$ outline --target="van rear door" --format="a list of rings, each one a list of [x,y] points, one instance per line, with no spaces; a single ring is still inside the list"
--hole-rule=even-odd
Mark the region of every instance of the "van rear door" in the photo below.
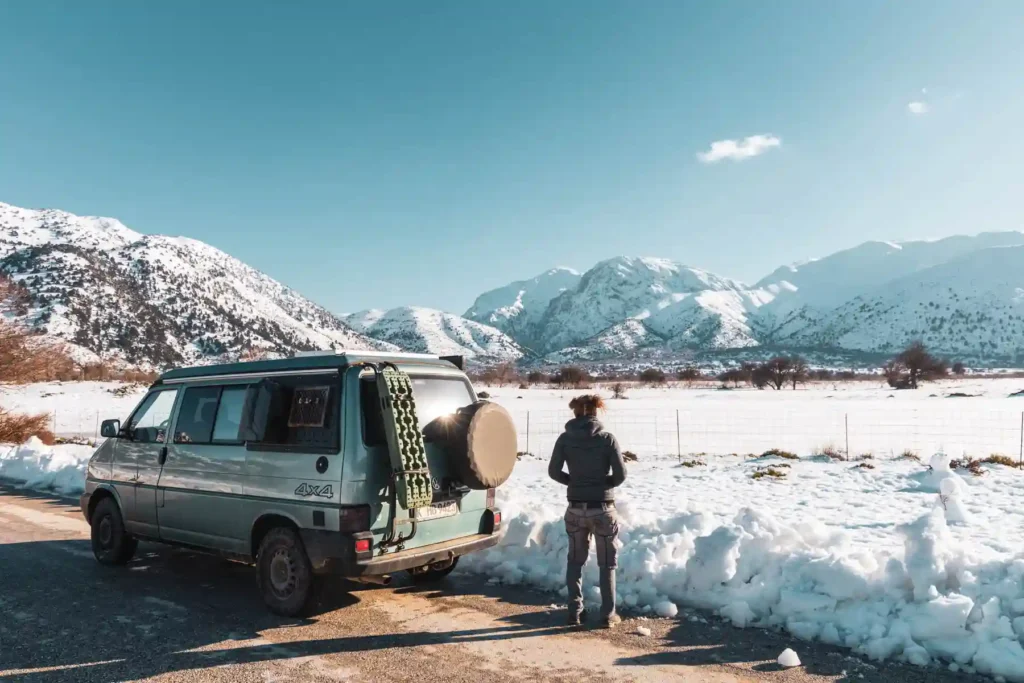
[[[425,445],[433,492],[431,506],[410,511],[398,506],[395,511],[399,533],[408,537],[414,528],[411,522],[415,520],[415,533],[403,546],[410,549],[481,533],[482,520],[486,507],[486,492],[469,490],[454,477],[447,451],[438,444],[428,440]],[[473,403],[476,399],[470,384],[464,376],[453,374],[430,375],[410,372],[420,429],[437,420],[444,420],[459,408]],[[374,468],[387,480],[390,476],[390,465],[376,384],[371,375],[360,380],[361,407],[363,412],[364,439],[375,461]],[[376,545],[390,528],[390,501],[382,499],[379,516],[372,524]]]

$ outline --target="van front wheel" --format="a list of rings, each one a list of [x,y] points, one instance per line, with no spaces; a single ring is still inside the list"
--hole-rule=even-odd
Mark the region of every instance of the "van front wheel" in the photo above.
[[[271,530],[265,535],[260,544],[257,559],[260,590],[266,604],[271,611],[282,616],[292,617],[299,616],[305,610],[313,594],[313,579],[312,568],[300,538],[295,530],[285,527],[278,527]]]
[[[91,532],[91,544],[94,555],[101,564],[110,565],[125,565],[133,556],[137,547],[137,540],[129,535],[125,529],[123,519],[116,501],[110,497],[106,497],[98,503],[90,518]]]

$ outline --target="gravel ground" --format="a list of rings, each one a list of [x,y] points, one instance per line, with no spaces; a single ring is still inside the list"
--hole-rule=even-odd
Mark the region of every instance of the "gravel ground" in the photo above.
[[[737,630],[710,616],[686,611],[674,620],[627,620],[613,632],[563,627],[563,613],[551,608],[551,595],[487,585],[481,578],[457,572],[438,586],[426,589],[398,581],[389,588],[363,588],[337,582],[326,588],[309,618],[291,621],[266,612],[256,591],[254,569],[214,558],[152,545],[141,545],[136,559],[125,568],[102,568],[91,556],[87,526],[73,502],[0,487],[0,680],[32,683],[106,681],[257,681],[264,683],[295,681],[474,681],[679,681],[711,683],[852,681],[962,682],[972,677],[893,664],[876,667],[845,652],[793,641],[784,635],[758,630]],[[805,666],[783,672],[773,661],[786,646],[796,648]],[[636,634],[640,625],[652,631],[648,637]]]

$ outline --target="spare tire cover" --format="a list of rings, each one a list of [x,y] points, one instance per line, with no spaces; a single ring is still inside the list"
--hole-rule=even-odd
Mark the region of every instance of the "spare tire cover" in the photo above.
[[[517,460],[517,439],[515,426],[509,413],[501,406],[493,403],[481,401],[459,409],[451,423],[447,424],[441,440],[445,442],[454,474],[464,485],[477,490],[494,488],[504,483],[510,476]]]

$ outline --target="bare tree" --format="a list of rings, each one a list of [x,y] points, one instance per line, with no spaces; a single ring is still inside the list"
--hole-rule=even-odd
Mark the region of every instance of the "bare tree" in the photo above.
[[[966,374],[966,368],[963,362],[957,360],[952,366],[952,372],[958,376],[962,376]]]
[[[777,356],[767,361],[761,366],[767,380],[767,384],[776,390],[780,390],[786,383],[789,378],[792,367],[792,359],[782,356]]]
[[[559,369],[557,373],[552,378],[552,382],[562,388],[578,389],[585,385],[590,379],[589,375],[583,368],[576,366],[568,366]]]
[[[788,380],[791,382],[793,390],[796,390],[798,383],[803,383],[807,381],[810,375],[810,371],[806,362],[802,357],[796,356],[790,357],[790,367],[788,373]]]
[[[920,381],[932,381],[947,376],[949,370],[947,362],[932,355],[921,341],[914,341],[894,359],[905,367],[907,372],[907,383],[910,388],[917,389]]]
[[[663,384],[668,380],[665,372],[656,368],[649,368],[642,371],[640,375],[640,381],[647,385],[659,385]]]
[[[690,365],[679,370],[676,374],[677,379],[691,385],[692,383],[701,379],[701,372],[697,367]]]

